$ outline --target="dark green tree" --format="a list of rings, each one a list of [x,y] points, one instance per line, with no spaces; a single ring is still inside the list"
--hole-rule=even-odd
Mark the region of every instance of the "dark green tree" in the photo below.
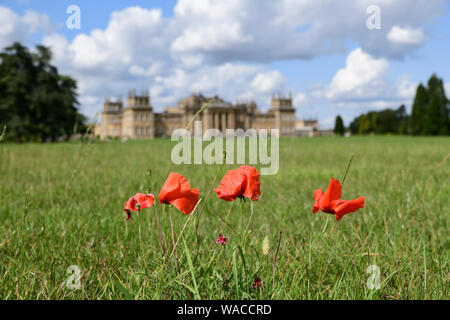
[[[335,122],[334,133],[337,135],[343,136],[345,133],[345,128],[342,117],[339,114],[336,118]]]
[[[412,112],[409,121],[409,133],[413,135],[420,135],[423,131],[423,124],[429,100],[427,89],[420,83],[416,91],[416,95],[413,104],[412,108]]]
[[[76,81],[67,76],[60,75],[55,67],[50,64],[51,56],[50,50],[43,46],[37,46],[36,53],[32,53],[25,47],[18,43],[14,43],[11,47],[6,48],[0,55],[0,126],[6,124],[8,128],[6,138],[15,141],[54,141],[60,137],[67,137],[71,135],[75,126],[83,128],[84,117],[78,113],[77,106]]]
[[[438,122],[437,126],[439,127],[437,134],[445,135],[450,132],[449,110],[448,105],[449,102],[446,96],[444,87],[443,80],[439,78],[434,74],[433,74],[428,81],[427,86],[429,97],[436,97],[436,102],[437,106],[433,106],[433,109],[439,108],[439,119],[437,119],[436,114],[436,110],[431,110],[431,99],[429,107],[425,116],[425,121],[426,119],[428,128],[424,128],[424,134],[435,134],[433,133],[428,133],[430,130],[430,125],[434,130],[437,125],[429,123],[430,119],[434,119]]]
[[[363,115],[361,115],[357,117],[350,123],[349,128],[351,134],[358,134],[359,132],[359,128],[360,120],[362,116]]]
[[[352,134],[366,134],[370,133],[381,134],[407,134],[407,129],[408,117],[405,106],[401,105],[397,110],[387,109],[378,112],[372,111],[361,115],[353,120],[350,124],[349,128]]]
[[[409,134],[408,133],[408,124],[409,118],[407,114],[405,105],[401,105],[397,111],[397,116],[398,122],[397,133],[403,135]]]
[[[423,134],[428,135],[438,135],[440,132],[441,126],[440,128],[441,122],[441,111],[439,99],[437,95],[433,95],[431,99],[430,105],[428,106],[426,116],[425,114],[423,129]]]
[[[387,109],[378,112],[372,111],[361,115],[353,120],[350,124],[349,128],[352,134],[366,134],[370,133],[383,134],[387,134],[439,135],[448,135],[450,132],[449,106],[450,107],[449,101],[446,96],[442,79],[433,74],[428,81],[426,87],[421,84],[417,87],[416,94],[413,104],[411,116],[407,116],[405,105],[400,106],[397,110]]]

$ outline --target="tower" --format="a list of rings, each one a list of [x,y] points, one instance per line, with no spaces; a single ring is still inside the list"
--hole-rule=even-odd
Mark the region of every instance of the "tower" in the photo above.
[[[279,129],[280,136],[295,136],[295,123],[296,119],[295,114],[295,108],[293,107],[291,94],[287,95],[280,93],[272,96],[271,105],[269,112],[274,114],[274,129]]]
[[[122,133],[122,128],[121,123],[123,108],[123,101],[119,98],[115,101],[111,101],[109,97],[106,97],[104,102],[102,116],[102,128],[99,133],[102,138],[111,137],[120,137]]]
[[[139,96],[134,89],[129,92],[127,99],[127,106],[124,110],[123,115],[123,137],[134,138],[154,138],[154,118],[153,109],[150,104],[150,97],[148,92],[143,91]]]

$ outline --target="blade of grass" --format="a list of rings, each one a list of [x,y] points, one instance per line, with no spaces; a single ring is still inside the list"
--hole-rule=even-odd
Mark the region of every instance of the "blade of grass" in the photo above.
[[[185,240],[183,236],[183,242],[187,259],[191,274],[194,286],[195,293],[194,294],[195,298],[200,300],[201,299],[198,288],[195,276],[194,268],[192,262],[191,256]]]
[[[236,299],[240,298],[239,297],[239,287],[238,276],[237,263],[236,254],[236,250],[233,250],[233,271],[235,283],[236,295]]]

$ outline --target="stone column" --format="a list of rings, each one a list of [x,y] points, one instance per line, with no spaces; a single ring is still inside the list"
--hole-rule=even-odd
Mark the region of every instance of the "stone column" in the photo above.
[[[227,113],[226,112],[222,112],[222,128],[221,130],[224,135],[225,133],[225,131],[227,127],[227,120],[226,122],[227,118],[226,120],[227,116]]]
[[[251,122],[249,113],[245,112],[244,114],[245,118],[245,128],[242,129],[247,130],[251,127]]]
[[[236,115],[234,111],[231,111],[229,114],[230,119],[229,124],[229,128],[232,129],[236,129]]]
[[[208,124],[207,129],[209,129],[214,128],[214,123],[213,114],[209,112],[208,115]]]
[[[191,123],[193,124],[191,124],[189,130],[192,137],[194,134],[194,122]],[[193,119],[194,113],[192,110],[189,115],[188,122],[191,121],[192,117]]]
[[[218,129],[220,128],[219,123],[219,114],[220,113],[216,112],[214,114],[214,128]]]
[[[209,113],[207,107],[202,113],[202,129],[204,133],[208,128],[209,122]]]

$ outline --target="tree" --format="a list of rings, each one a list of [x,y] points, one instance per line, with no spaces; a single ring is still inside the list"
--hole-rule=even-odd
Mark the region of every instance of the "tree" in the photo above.
[[[427,87],[421,84],[417,87],[416,94],[413,104],[411,116],[407,115],[405,106],[401,105],[397,110],[387,109],[378,112],[372,111],[361,115],[353,120],[350,124],[349,128],[352,134],[364,134],[371,133],[382,134],[386,133],[419,135],[423,134],[430,135],[446,135],[450,133],[449,105],[449,101],[446,96],[442,79],[433,74],[427,82]]]
[[[397,129],[397,133],[403,135],[408,134],[408,124],[409,118],[407,114],[405,105],[402,105],[398,108],[397,113],[398,125]]]
[[[84,117],[78,113],[77,106],[76,81],[67,76],[60,75],[55,67],[50,64],[51,56],[50,50],[43,46],[37,46],[36,53],[32,53],[19,43],[15,43],[10,47],[6,48],[0,55],[0,125],[6,124],[8,128],[7,139],[17,141],[54,141],[59,137],[72,135],[74,126],[83,127]]]
[[[362,116],[359,116],[352,121],[349,126],[349,131],[350,129],[351,134],[358,134],[359,132],[359,126],[360,120]]]
[[[369,117],[364,114],[360,117],[359,122],[358,134],[367,134],[371,132],[371,122],[369,119]]]
[[[438,96],[434,95],[433,95],[429,106],[427,112],[425,116],[423,128],[423,134],[428,135],[436,135],[440,133],[441,115],[440,104]]]
[[[339,114],[336,118],[335,122],[334,133],[337,135],[343,136],[345,133],[345,129],[342,117]]]
[[[428,93],[425,87],[420,83],[416,91],[416,95],[413,103],[411,116],[409,122],[409,133],[415,135],[420,135],[423,131],[423,123],[425,116],[427,108],[429,98]]]
[[[428,93],[430,97],[436,97],[436,106],[433,106],[434,109],[438,109],[440,111],[433,110],[429,110],[425,117],[429,122],[432,118],[436,121],[439,128],[437,134],[445,135],[450,132],[450,127],[448,103],[449,102],[446,96],[442,79],[438,78],[434,73],[428,81],[427,85]],[[435,116],[439,113],[439,119]],[[425,131],[429,132],[429,127]],[[435,127],[434,123],[431,127]],[[431,106],[431,99],[430,101],[430,108]]]

